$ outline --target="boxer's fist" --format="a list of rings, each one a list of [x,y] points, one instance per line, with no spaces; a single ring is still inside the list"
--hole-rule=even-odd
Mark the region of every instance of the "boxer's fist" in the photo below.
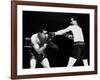
[[[55,37],[55,33],[53,32],[49,32],[48,36],[50,37],[48,38],[52,38]]]
[[[66,34],[65,37],[66,37],[73,40],[73,35],[71,34]]]

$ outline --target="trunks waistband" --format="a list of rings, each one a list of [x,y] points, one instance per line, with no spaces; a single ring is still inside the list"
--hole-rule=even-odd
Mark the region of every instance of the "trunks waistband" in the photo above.
[[[85,43],[84,42],[78,41],[79,42],[74,42],[74,45],[85,45]]]

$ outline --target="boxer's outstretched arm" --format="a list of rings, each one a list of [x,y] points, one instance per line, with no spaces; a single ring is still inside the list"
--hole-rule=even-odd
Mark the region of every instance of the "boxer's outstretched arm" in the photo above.
[[[69,27],[61,30],[59,30],[55,32],[54,31],[55,35],[62,35],[71,30],[70,27],[69,25]]]

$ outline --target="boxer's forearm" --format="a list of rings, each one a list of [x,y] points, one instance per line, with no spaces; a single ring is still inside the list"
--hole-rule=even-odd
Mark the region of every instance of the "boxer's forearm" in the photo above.
[[[63,32],[62,31],[59,31],[55,32],[55,35],[63,35]]]
[[[55,35],[62,35],[66,33],[67,32],[66,29],[62,29],[64,30],[60,30],[56,32],[55,31]]]
[[[39,50],[39,52],[43,52],[46,48],[47,46],[46,42]]]
[[[34,47],[35,51],[39,54],[43,52],[44,52],[45,48],[46,50],[47,44],[45,44],[41,47],[38,47],[40,46],[36,44],[32,47]]]
[[[70,31],[70,27],[60,30],[56,31],[55,34],[56,35],[62,35],[69,31]]]

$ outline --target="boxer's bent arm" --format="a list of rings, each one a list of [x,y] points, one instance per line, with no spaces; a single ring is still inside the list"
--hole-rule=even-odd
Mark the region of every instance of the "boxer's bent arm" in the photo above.
[[[32,36],[31,39],[31,40],[33,47],[38,54],[39,54],[44,51],[45,47],[46,49],[47,44],[44,44],[41,48],[36,41],[36,36]]]
[[[39,55],[40,53],[39,46],[36,42],[36,36],[33,35],[31,38],[31,41],[34,49]]]
[[[43,53],[43,52],[45,49],[47,45],[48,44],[45,44],[40,48],[38,44],[34,44],[33,47],[38,54]]]

